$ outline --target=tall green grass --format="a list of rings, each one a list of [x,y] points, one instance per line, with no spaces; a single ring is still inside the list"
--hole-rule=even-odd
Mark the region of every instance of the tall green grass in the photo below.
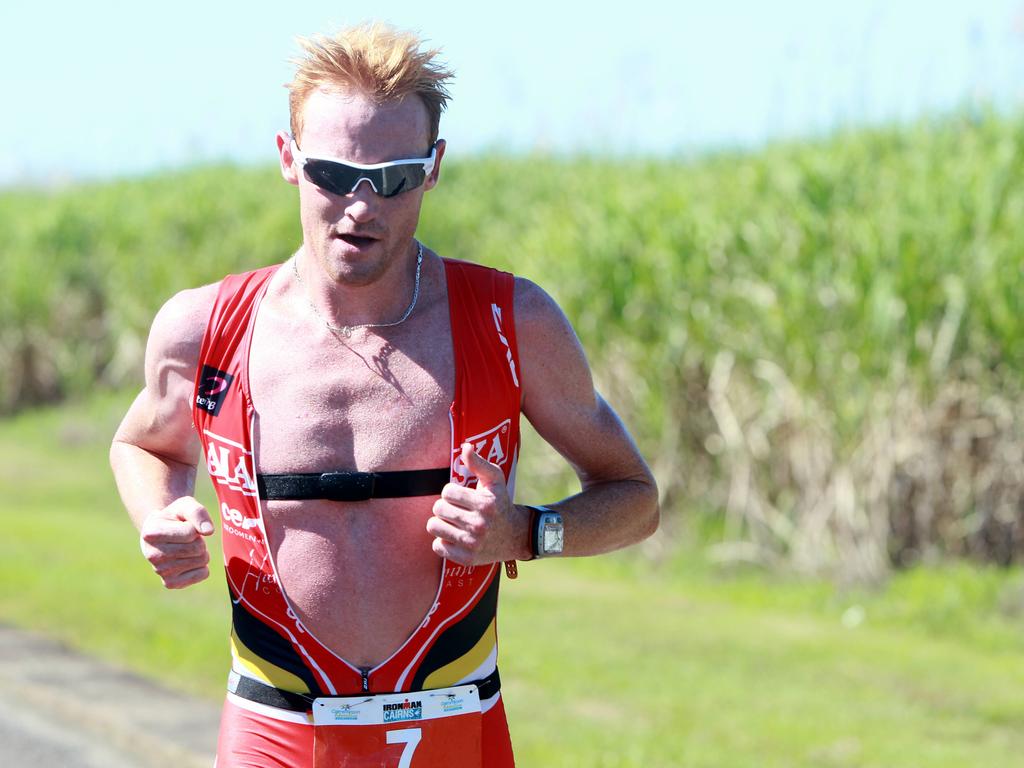
[[[672,528],[681,516],[701,518],[727,542],[721,557],[777,561],[857,579],[876,578],[889,562],[906,563],[948,551],[1010,562],[1024,549],[1019,510],[1024,498],[1011,458],[1021,447],[1022,293],[1024,121],[955,116],[906,128],[859,131],[819,142],[777,145],[753,154],[726,154],[695,160],[484,156],[446,161],[440,186],[427,196],[419,237],[442,254],[493,264],[532,278],[556,296],[579,331],[601,387],[631,426],[659,479]],[[49,192],[16,191],[0,194],[0,408],[8,410],[90,388],[136,381],[148,323],[159,304],[176,290],[284,259],[300,241],[295,193],[274,171],[219,167]]]

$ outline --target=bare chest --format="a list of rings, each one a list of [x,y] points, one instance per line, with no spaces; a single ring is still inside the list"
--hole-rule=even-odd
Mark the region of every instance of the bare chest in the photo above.
[[[349,338],[338,337],[311,320],[308,312],[290,310],[274,300],[272,290],[256,313],[248,364],[250,396],[257,415],[252,436],[258,473],[304,473],[336,470],[385,471],[447,467],[451,460],[451,408],[455,390],[454,358],[446,294],[441,289],[424,299],[406,324],[376,331],[358,331]],[[428,612],[438,590],[441,566],[425,527],[436,495],[410,498],[376,498],[365,502],[269,501],[262,507],[268,545],[290,606],[309,631],[353,664],[372,665],[387,657],[406,640]]]
[[[433,333],[413,334],[412,328],[383,337],[372,334],[342,340],[330,334],[290,338],[287,328],[269,318],[261,327],[259,318],[250,355],[250,388],[257,415],[257,472],[308,472],[332,470],[370,471],[448,466],[451,444],[449,411],[454,394],[454,362],[448,324],[433,328]]]

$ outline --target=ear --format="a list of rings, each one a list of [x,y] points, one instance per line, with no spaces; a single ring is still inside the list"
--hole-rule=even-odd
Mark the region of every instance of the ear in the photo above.
[[[425,180],[424,184],[425,190],[432,189],[438,183],[439,173],[443,156],[446,148],[446,140],[440,139],[435,143],[436,155],[433,169],[429,177]]]
[[[280,167],[283,178],[290,184],[298,186],[298,173],[291,150],[291,142],[292,138],[290,134],[284,131],[279,131],[276,135],[276,141],[279,154]]]

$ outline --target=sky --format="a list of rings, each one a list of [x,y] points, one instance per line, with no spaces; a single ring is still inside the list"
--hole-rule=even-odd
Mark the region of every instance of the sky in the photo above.
[[[290,80],[297,37],[330,32],[344,25],[376,18],[422,33],[456,71],[452,102],[440,125],[450,157],[492,150],[672,155],[757,146],[773,140],[826,134],[844,126],[902,121],[987,102],[1014,111],[1024,98],[1024,0],[889,0],[802,0],[632,1],[610,5],[534,0],[492,4],[454,0],[441,3],[401,0],[364,6],[319,0],[291,3],[179,0],[173,3],[18,1],[0,6],[0,69],[6,106],[0,124],[0,186],[61,184],[79,179],[136,175],[213,162],[274,163],[274,134],[288,124],[286,81]]]

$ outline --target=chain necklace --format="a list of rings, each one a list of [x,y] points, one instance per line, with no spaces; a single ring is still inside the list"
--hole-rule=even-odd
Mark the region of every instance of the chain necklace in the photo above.
[[[410,316],[417,304],[420,288],[421,267],[423,258],[423,247],[421,243],[417,243],[418,249],[415,277],[414,290],[411,302],[402,316],[398,320],[388,323],[367,323],[348,326],[334,326],[323,316],[307,293],[306,297],[312,311],[328,330],[335,334],[349,338],[355,330],[370,328],[385,328],[392,327],[402,324]],[[297,270],[297,254],[292,260],[293,271],[298,282],[305,293],[305,284]]]

